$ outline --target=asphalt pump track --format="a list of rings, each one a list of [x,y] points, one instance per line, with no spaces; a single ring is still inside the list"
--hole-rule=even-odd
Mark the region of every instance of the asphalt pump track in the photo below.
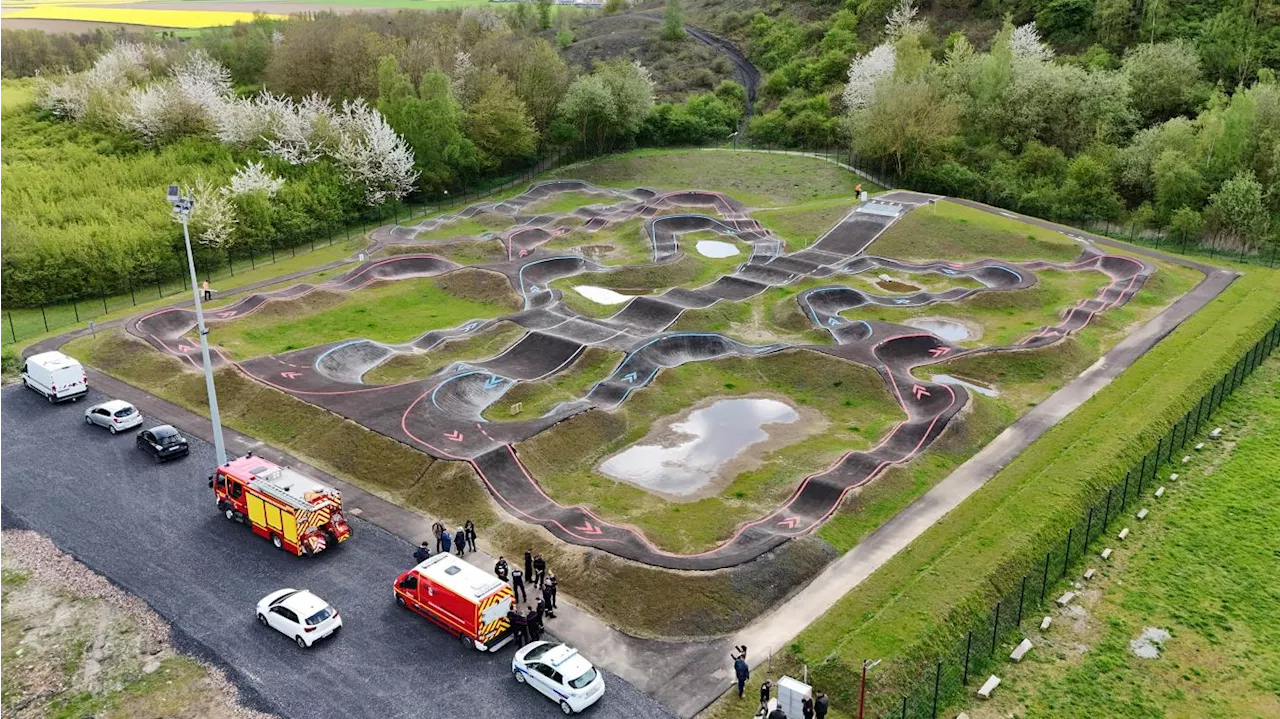
[[[857,205],[807,249],[784,254],[784,242],[749,216],[745,206],[721,193],[694,190],[662,193],[646,189],[620,191],[567,180],[535,184],[521,195],[496,203],[482,203],[409,227],[384,227],[373,234],[377,244],[430,245],[417,236],[484,213],[511,217],[511,228],[463,240],[502,244],[506,260],[477,267],[502,273],[524,299],[521,310],[495,319],[474,320],[394,346],[360,338],[238,362],[216,350],[216,362],[230,364],[257,381],[341,415],[438,458],[469,462],[497,502],[513,516],[543,526],[561,539],[652,565],[675,569],[707,570],[736,566],[816,528],[836,510],[844,497],[892,465],[907,462],[926,450],[970,400],[965,387],[917,379],[915,369],[966,355],[1013,351],[1050,345],[1086,326],[1096,315],[1130,300],[1155,269],[1143,260],[1101,252],[1085,241],[1074,263],[982,261],[911,263],[865,253],[874,240],[905,213],[938,197],[897,191]],[[826,469],[801,479],[792,495],[772,513],[744,523],[718,547],[698,553],[678,554],[660,549],[635,528],[602,519],[585,506],[564,506],[548,496],[520,459],[515,445],[579,413],[616,408],[667,368],[729,356],[755,357],[793,349],[821,352],[869,367],[880,375],[906,415],[872,449],[847,452]],[[641,217],[653,251],[652,266],[679,260],[681,235],[708,230],[751,248],[747,261],[702,288],[676,288],[633,298],[607,319],[583,316],[564,304],[553,280],[613,270],[576,253],[546,250],[543,245],[577,225],[588,231],[607,228]],[[1035,285],[1037,270],[1100,271],[1111,280],[1098,294],[1064,309],[1057,324],[1040,328],[1014,345],[967,349],[926,331],[885,322],[846,319],[841,313],[865,305],[916,307],[960,301],[980,293],[1024,290]],[[814,326],[830,334],[834,345],[747,344],[718,333],[667,331],[684,311],[749,299],[773,287],[828,277],[832,282],[803,291],[794,298]],[[589,346],[625,352],[620,363],[581,398],[561,404],[537,419],[492,422],[481,415],[517,383],[542,381],[567,367]],[[318,289],[351,292],[374,282],[440,276],[463,267],[433,253],[407,253],[371,260],[324,285],[299,284],[271,293],[255,294],[206,314],[208,323],[234,322],[269,303],[294,300]],[[425,379],[380,386],[364,385],[362,375],[399,353],[427,351],[448,340],[472,336],[506,320],[524,328],[524,336],[496,356],[454,363]],[[193,310],[169,308],[130,319],[127,330],[165,352],[201,367]],[[876,270],[969,278],[981,286],[891,296],[873,294],[841,284],[840,278]],[[566,213],[530,213],[536,202],[566,191],[598,194],[603,202]]]

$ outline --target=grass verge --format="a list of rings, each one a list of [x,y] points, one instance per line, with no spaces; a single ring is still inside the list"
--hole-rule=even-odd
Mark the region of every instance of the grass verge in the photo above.
[[[935,204],[932,209],[919,209],[909,213],[883,233],[867,250],[871,254],[910,260],[932,260],[965,261],[989,258],[999,258],[1012,261],[1040,259],[1063,262],[1075,259],[1080,254],[1081,246],[1063,234],[1034,225],[944,200]]]
[[[1275,528],[1280,525],[1280,443],[1280,357],[1272,356],[1224,404],[1213,423],[1225,428],[1226,441],[1211,444],[1181,476],[1145,523],[1133,524],[1133,534],[1098,571],[1069,618],[1064,616],[1049,632],[1033,637],[1036,648],[1025,662],[1001,668],[1002,686],[988,705],[966,709],[974,719],[1014,716],[1066,716],[1129,719],[1152,717],[1280,717],[1280,649],[1280,612],[1274,611],[1280,588],[1274,549]],[[1129,646],[1149,626],[1170,632],[1156,659],[1139,659]]]
[[[789,252],[794,252],[809,246],[820,236],[838,222],[850,211],[853,201],[851,197],[839,197],[775,210],[759,210],[752,213],[752,217],[785,241]]]
[[[844,597],[820,619],[803,632],[791,647],[799,659],[807,662],[824,686],[839,687],[842,701],[853,701],[849,687],[856,686],[855,665],[866,656],[888,658],[879,680],[887,696],[917,680],[936,657],[960,638],[976,616],[989,610],[1004,588],[1017,581],[1098,495],[1126,473],[1212,384],[1280,318],[1280,304],[1274,291],[1277,273],[1255,272],[1240,279],[1139,360],[1130,369],[1043,436],[975,493]]]
[[[377,385],[392,384],[424,378],[457,361],[478,361],[495,356],[514,343],[526,330],[511,322],[500,322],[495,325],[471,336],[448,340],[424,352],[398,354],[367,372],[362,379],[367,383]]]

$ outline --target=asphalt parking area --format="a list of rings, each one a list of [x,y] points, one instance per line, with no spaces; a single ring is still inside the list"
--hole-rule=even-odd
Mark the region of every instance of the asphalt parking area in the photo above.
[[[0,391],[4,525],[31,529],[47,535],[62,549],[148,603],[173,625],[180,644],[226,667],[251,705],[287,717],[535,717],[560,715],[556,705],[510,677],[511,647],[490,655],[464,649],[455,638],[421,618],[396,607],[390,584],[412,561],[408,542],[353,517],[353,538],[336,550],[303,559],[278,551],[243,525],[229,522],[218,513],[206,479],[214,463],[212,446],[190,436],[191,456],[158,466],[135,447],[136,429],[115,436],[82,421],[85,408],[106,398],[94,390],[80,402],[51,405],[19,384]],[[303,652],[284,636],[256,624],[254,603],[271,590],[284,587],[309,588],[339,608],[345,624],[341,636]],[[585,717],[669,717],[671,713],[621,679],[606,673],[607,693]],[[589,659],[592,648],[579,647]]]

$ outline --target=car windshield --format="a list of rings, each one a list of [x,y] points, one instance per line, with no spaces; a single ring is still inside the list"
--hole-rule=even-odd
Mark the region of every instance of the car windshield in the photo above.
[[[325,607],[306,619],[306,624],[310,626],[315,626],[333,616],[334,612],[331,607]]]
[[[115,412],[113,416],[120,418],[126,417],[132,415],[136,410],[132,407],[125,407]]]
[[[523,656],[527,660],[535,660],[541,657],[557,645],[549,644],[549,643],[536,646]]]
[[[580,689],[585,687],[592,683],[597,676],[597,672],[594,668],[590,668],[580,676],[573,679],[568,682],[569,686],[575,689]]]

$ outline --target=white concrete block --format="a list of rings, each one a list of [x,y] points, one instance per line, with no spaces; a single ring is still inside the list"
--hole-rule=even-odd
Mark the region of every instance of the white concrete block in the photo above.
[[[1104,561],[1109,559],[1111,555],[1113,550],[1110,548],[1105,548],[1102,552],[1100,556]]]
[[[1073,584],[1074,589],[1078,590],[1082,590],[1083,588],[1083,584],[1079,581],[1074,581]]]
[[[956,719],[969,719],[969,716],[965,713],[963,712],[958,715],[957,715]]]
[[[1086,580],[1090,580],[1094,576],[1096,571],[1095,568],[1088,568],[1084,573],[1083,578]]]
[[[1178,473],[1173,473],[1169,476],[1170,481],[1177,481],[1180,476]]]
[[[1065,607],[1073,600],[1076,595],[1075,592],[1069,592],[1071,591],[1065,593],[1054,602],[1059,606]]]
[[[1190,462],[1192,458],[1190,455],[1187,455],[1182,458],[1181,462],[1182,464],[1186,464]]]
[[[1205,442],[1200,442],[1196,444],[1194,448],[1197,450],[1203,450],[1205,446]]]
[[[1020,662],[1023,657],[1033,648],[1033,646],[1029,639],[1024,638],[1021,643],[1017,646],[1011,654],[1010,659],[1015,662]]]
[[[1040,627],[1041,631],[1046,631],[1050,626],[1052,622],[1052,616],[1045,616],[1042,620]]]
[[[1129,533],[1130,529],[1128,527],[1124,527],[1118,535],[1118,540],[1122,540],[1126,539]]]
[[[1154,497],[1158,498],[1162,497],[1165,492],[1165,487],[1161,486],[1156,491]]]
[[[991,675],[978,691],[978,697],[985,699],[989,699],[991,695],[999,685],[1001,680],[996,675]]]
[[[1136,516],[1138,520],[1144,520],[1148,516],[1149,512],[1148,508],[1143,508],[1138,512]]]
[[[1211,431],[1209,436],[1214,439],[1219,439],[1222,433],[1222,428],[1218,427]]]

